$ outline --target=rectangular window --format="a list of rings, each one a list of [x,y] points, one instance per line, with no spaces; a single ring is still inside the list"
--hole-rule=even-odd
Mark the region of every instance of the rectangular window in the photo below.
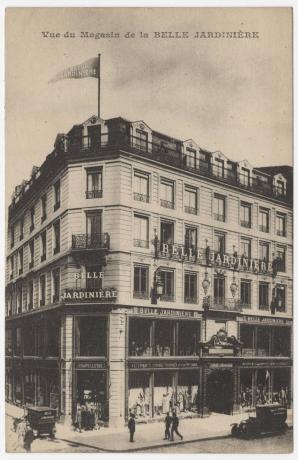
[[[20,234],[19,238],[21,241],[24,237],[24,217],[22,216],[19,223],[20,227]]]
[[[279,236],[286,236],[286,215],[281,213],[277,213],[276,216],[276,234]]]
[[[138,171],[134,171],[134,198],[135,200],[144,202],[148,203],[149,201],[149,175]]]
[[[276,311],[281,312],[285,312],[286,310],[286,287],[283,285],[277,285],[275,289],[275,301]]]
[[[277,180],[276,183],[275,192],[276,190],[276,195],[279,196],[284,196],[285,194],[285,183],[283,181],[279,180]]]
[[[30,210],[30,231],[31,233],[34,229],[35,225],[35,209],[33,206]]]
[[[56,211],[59,207],[60,209],[61,191],[60,180],[58,180],[54,185],[54,211]]]
[[[134,290],[133,294],[134,298],[136,298],[147,299],[148,297],[149,285],[148,280],[149,276],[149,270],[147,266],[135,265],[134,268]]]
[[[196,151],[188,148],[186,150],[186,157],[185,155],[186,161],[186,166],[192,169],[196,169],[197,167],[197,155]]]
[[[22,313],[22,303],[23,290],[21,285],[17,287],[17,312],[18,314]]]
[[[269,261],[269,243],[264,242],[260,242],[259,245],[259,260],[268,263]]]
[[[23,248],[20,248],[19,252],[18,253],[18,260],[19,274],[20,276],[23,272]]]
[[[101,243],[101,212],[95,212],[93,213],[88,213],[86,216],[87,241],[86,248],[89,249],[98,247]]]
[[[30,280],[28,283],[28,310],[29,310],[33,309],[34,291],[34,284],[33,280]]]
[[[163,286],[163,293],[161,297],[161,300],[166,301],[173,301],[174,299],[174,272],[169,270],[161,270],[159,271],[160,277],[160,279]]]
[[[32,239],[31,241],[30,239],[29,246],[29,269],[32,269],[34,265],[34,239]]]
[[[53,250],[54,255],[60,252],[60,220],[59,220],[55,222],[53,226],[54,232],[54,252]]]
[[[190,273],[186,272],[184,276],[184,301],[187,303],[197,303],[197,273]]]
[[[101,169],[87,170],[87,186],[86,197],[87,199],[98,198],[102,198],[102,169],[100,168]]]
[[[222,276],[216,276],[218,275],[214,276],[214,304],[217,305],[223,306],[224,305],[225,297],[225,278]]]
[[[134,215],[134,246],[137,247],[149,248],[149,218],[144,216],[138,215]]]
[[[247,228],[251,228],[251,205],[247,203],[241,202],[240,207],[240,222],[241,226]]]
[[[214,235],[214,249],[215,253],[220,253],[222,256],[225,252],[225,234],[219,232],[215,232]]]
[[[44,274],[40,276],[39,283],[39,290],[40,306],[44,306],[45,305],[46,289],[46,278],[45,274]]]
[[[136,148],[141,149],[139,150],[147,151],[148,149],[148,136],[147,132],[144,131],[139,129],[136,129],[135,144]]]
[[[174,223],[172,222],[165,221],[161,221],[160,226],[160,235],[161,243],[170,244],[174,244]]]
[[[103,317],[87,317],[81,317],[77,319],[77,354],[80,356],[107,356],[107,319]]]
[[[152,356],[153,352],[152,347],[152,320],[145,318],[129,318],[129,356]],[[136,373],[139,374],[144,374],[142,373]]]
[[[184,211],[187,213],[196,215],[198,210],[197,199],[197,189],[187,186],[185,186],[184,205]]]
[[[42,262],[46,260],[47,248],[47,242],[46,231],[44,231],[41,235],[41,262]]]
[[[14,275],[14,256],[11,256],[10,259],[10,280],[12,280]]]
[[[225,197],[216,194],[215,193],[213,202],[214,210],[214,218],[215,220],[224,222],[225,220]]]
[[[162,178],[160,184],[160,200],[161,206],[172,209],[174,209],[174,183],[165,179]]]
[[[240,253],[241,257],[246,257],[244,258],[250,259],[251,257],[251,239],[241,238],[240,245]]]
[[[198,354],[198,346],[200,339],[200,322],[196,321],[188,321],[178,320],[178,356],[190,356]],[[195,407],[196,401],[191,396],[191,394],[196,394],[189,389],[186,395],[188,395],[191,404]],[[183,373],[179,373],[181,377]],[[187,371],[186,375],[189,373]],[[184,389],[186,387],[183,385]],[[183,388],[180,389],[183,390]]]
[[[52,271],[52,286],[53,294],[52,299],[53,303],[58,303],[60,299],[60,268],[58,267]]]
[[[98,274],[102,272],[102,268],[101,265],[86,265],[86,288],[90,290],[98,290],[102,288],[102,278],[100,278]]]
[[[41,223],[42,223],[46,220],[47,216],[47,196],[46,194],[42,196],[41,201]]]
[[[11,225],[10,232],[10,237],[11,249],[14,246],[15,242],[15,226],[13,225]]]
[[[262,310],[269,310],[269,284],[264,282],[260,282],[259,285],[259,309]]]
[[[277,266],[277,270],[281,272],[285,272],[286,270],[286,249],[283,247],[277,247],[277,261],[278,265]]]
[[[197,229],[194,227],[186,227],[185,230],[185,248],[187,249],[191,248],[194,250],[196,250],[197,246]]]
[[[260,208],[259,211],[259,231],[268,233],[269,231],[269,210],[264,208]]]
[[[245,308],[251,308],[251,281],[249,280],[241,280],[240,290],[240,294],[241,306]]]
[[[246,186],[249,187],[250,185],[250,170],[245,168],[242,168],[241,179],[241,183]]]
[[[18,327],[15,329],[14,340],[14,355],[20,356],[22,353],[22,331],[20,327]]]
[[[224,178],[224,161],[220,159],[216,158],[215,157],[214,166],[214,174],[215,176],[220,178]]]

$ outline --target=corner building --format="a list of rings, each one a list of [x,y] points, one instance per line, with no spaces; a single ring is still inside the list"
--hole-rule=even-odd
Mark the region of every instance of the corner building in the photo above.
[[[77,404],[92,405],[99,423],[122,426],[132,410],[138,421],[160,418],[175,406],[180,416],[207,416],[214,412],[231,414],[261,402],[285,399],[290,407],[292,399],[292,197],[292,168],[287,166],[255,168],[247,161],[232,162],[222,152],[210,152],[201,148],[192,140],[182,141],[154,131],[142,121],[132,122],[119,118],[104,120],[94,116],[66,133],[57,135],[53,149],[40,168],[33,167],[31,178],[16,188],[9,210],[6,282],[6,399],[16,404],[52,405],[65,422],[74,422]]]

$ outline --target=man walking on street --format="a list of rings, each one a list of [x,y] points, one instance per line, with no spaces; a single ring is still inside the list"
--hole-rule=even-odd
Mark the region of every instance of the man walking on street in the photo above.
[[[178,430],[179,420],[176,414],[176,412],[173,412],[172,422],[171,435],[171,441],[174,441],[174,437],[173,436],[174,432],[179,436],[181,440],[183,440],[183,436],[180,434]]]
[[[34,439],[34,434],[29,422],[27,421],[26,425],[26,429],[24,437],[24,448],[27,453],[30,453],[31,451],[31,445]]]
[[[130,442],[134,442],[134,438],[135,428],[135,415],[131,413],[130,416],[128,423],[128,427],[130,434]]]
[[[165,435],[164,440],[170,440],[171,437],[170,432],[170,428],[172,420],[169,414],[169,412],[167,412],[167,414],[165,418]]]

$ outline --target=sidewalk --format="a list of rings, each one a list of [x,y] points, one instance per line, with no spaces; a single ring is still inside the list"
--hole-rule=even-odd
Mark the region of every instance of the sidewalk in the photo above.
[[[102,428],[98,431],[90,431],[79,433],[69,429],[65,429],[64,425],[57,424],[57,433],[56,438],[65,441],[87,447],[91,447],[108,452],[130,452],[149,449],[155,447],[162,447],[175,444],[187,443],[201,440],[221,438],[230,436],[231,428],[231,423],[238,423],[242,420],[254,415],[253,413],[248,414],[244,413],[240,413],[232,416],[221,414],[213,414],[208,418],[181,419],[179,425],[179,430],[183,436],[182,442],[176,435],[174,442],[164,441],[164,424],[160,422],[136,425],[135,441],[133,444],[129,442],[129,435],[127,427],[122,427],[117,429],[109,428]],[[23,409],[18,408],[6,403],[6,414],[14,417],[18,417],[23,414]],[[292,410],[288,410],[288,416],[287,423],[292,428]]]

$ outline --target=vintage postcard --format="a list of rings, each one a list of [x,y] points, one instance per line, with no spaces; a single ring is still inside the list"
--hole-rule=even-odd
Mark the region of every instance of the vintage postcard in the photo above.
[[[292,8],[49,8],[9,7],[5,14],[6,244],[5,317],[6,332],[5,375],[6,451],[15,452],[283,453],[293,452],[292,404],[293,246]]]

